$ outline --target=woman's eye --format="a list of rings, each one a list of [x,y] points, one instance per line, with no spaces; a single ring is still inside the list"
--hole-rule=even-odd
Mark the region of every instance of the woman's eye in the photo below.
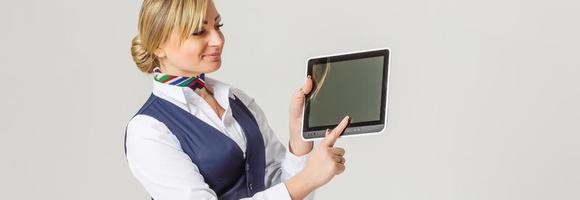
[[[207,31],[204,29],[197,31],[193,33],[192,34],[192,35],[197,36],[199,36],[205,34]],[[220,30],[223,25],[223,23],[221,24],[217,24],[216,27],[217,30]]]
[[[195,36],[204,34],[206,31],[207,30],[204,29],[200,30],[196,32],[192,33],[192,35],[196,35]]]

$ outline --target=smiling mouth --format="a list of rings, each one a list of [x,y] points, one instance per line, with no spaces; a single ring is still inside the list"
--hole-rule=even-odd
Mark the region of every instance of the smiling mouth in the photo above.
[[[203,55],[203,58],[211,61],[217,61],[221,59],[221,54],[219,53],[213,53],[211,54],[207,54]]]
[[[211,52],[213,53],[201,54],[204,56],[220,56],[221,54],[221,52]]]

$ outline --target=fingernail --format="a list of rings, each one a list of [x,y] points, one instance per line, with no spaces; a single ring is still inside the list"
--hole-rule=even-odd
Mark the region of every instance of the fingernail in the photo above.
[[[344,116],[346,117],[342,120],[345,121],[349,120],[350,117],[347,115],[348,116]]]
[[[306,76],[310,79],[311,77],[311,75]]]

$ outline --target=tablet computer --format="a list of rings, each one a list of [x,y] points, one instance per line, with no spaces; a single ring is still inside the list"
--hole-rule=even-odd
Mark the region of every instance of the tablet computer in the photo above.
[[[309,58],[307,62],[307,75],[311,75],[313,82],[313,88],[306,98],[303,110],[302,133],[303,140],[313,140],[325,138],[325,132],[326,128],[334,129],[347,114],[351,117],[351,122],[341,136],[342,137],[378,134],[385,131],[387,114],[390,50],[386,48]]]

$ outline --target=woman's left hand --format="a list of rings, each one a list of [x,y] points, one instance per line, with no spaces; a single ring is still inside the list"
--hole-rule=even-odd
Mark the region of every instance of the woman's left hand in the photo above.
[[[312,142],[308,142],[303,140],[301,135],[301,131],[302,115],[304,103],[307,95],[311,92],[313,85],[312,78],[308,76],[304,85],[304,86],[294,93],[291,100],[290,107],[289,125],[290,133],[290,151],[299,157],[308,153],[312,150]]]

